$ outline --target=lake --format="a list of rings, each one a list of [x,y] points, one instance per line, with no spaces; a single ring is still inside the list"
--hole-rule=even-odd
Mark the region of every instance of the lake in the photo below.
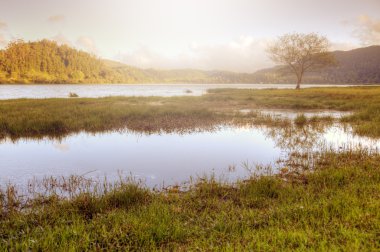
[[[83,175],[88,178],[102,179],[106,176],[109,181],[117,180],[120,174],[142,180],[149,188],[179,184],[199,176],[212,175],[230,182],[239,179],[243,179],[250,175],[257,165],[272,165],[277,169],[284,167],[292,152],[314,153],[320,150],[331,149],[338,151],[347,148],[370,148],[376,151],[380,146],[380,141],[354,135],[350,127],[335,123],[325,127],[284,128],[220,126],[211,131],[199,131],[184,133],[166,133],[154,134],[138,133],[129,131],[101,133],[96,134],[82,133],[71,135],[62,139],[52,139],[44,138],[39,140],[25,139],[14,141],[4,138],[0,144],[0,184],[11,183],[23,186],[32,178],[42,178],[46,176],[58,176]]]
[[[15,85],[0,85],[0,99],[34,98],[67,98],[70,92],[76,93],[80,97],[90,97],[94,98],[98,97],[115,96],[161,96],[166,97],[170,96],[201,95],[206,93],[208,89],[221,88],[259,89],[276,88],[291,89],[295,88],[295,85],[283,84],[202,84],[68,84],[58,84],[36,85],[29,84],[25,85]],[[342,86],[350,86],[348,85],[302,85],[302,88]]]

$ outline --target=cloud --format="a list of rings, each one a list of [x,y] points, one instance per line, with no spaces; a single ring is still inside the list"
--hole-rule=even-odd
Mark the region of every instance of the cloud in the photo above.
[[[251,36],[242,36],[239,38],[223,44],[205,45],[200,45],[196,43],[191,43],[187,48],[177,55],[173,57],[167,57],[156,52],[145,46],[142,46],[133,51],[116,55],[114,59],[124,63],[142,68],[174,69],[183,68],[188,68],[208,70],[221,70],[239,72],[254,72],[263,68],[271,67],[275,64],[269,58],[266,52],[266,47],[270,44],[272,40],[263,38],[257,39]],[[345,42],[333,41],[331,44],[331,50],[350,50],[358,47],[357,44]]]
[[[6,37],[2,34],[0,34],[0,47],[5,47],[8,43],[8,41]]]
[[[368,45],[380,44],[380,20],[377,20],[373,19],[367,15],[362,15],[357,18],[356,23],[356,28],[353,33],[354,36],[359,39],[362,44],[367,46]]]
[[[265,67],[269,67],[273,65],[265,53],[265,49],[269,41],[266,39],[256,39],[250,36],[243,36],[235,40],[223,44],[209,45],[200,45],[196,43],[192,43],[183,51],[174,57],[167,57],[159,54],[143,46],[134,51],[127,53],[121,53],[115,57],[118,60],[128,64],[144,68],[162,68],[166,69],[177,68],[194,68],[208,70],[222,70],[240,72],[252,72]]]
[[[91,53],[96,54],[98,53],[98,50],[94,41],[90,38],[85,36],[82,36],[78,38],[76,42],[76,46],[80,49]]]
[[[51,23],[59,23],[64,21],[65,20],[65,16],[63,15],[56,15],[48,17],[47,21]]]
[[[6,29],[8,27],[7,23],[6,23],[2,21],[0,21],[0,30]]]
[[[250,36],[242,36],[240,38],[225,44],[206,46],[193,46],[191,53],[194,55],[195,63],[205,68],[212,69],[228,70],[240,72],[250,72],[255,71],[261,68],[271,66],[272,64],[266,54],[265,50],[269,42],[267,39],[256,39]]]
[[[121,53],[116,56],[116,59],[131,65],[143,68],[165,68],[172,64],[172,60],[151,50],[147,47],[146,46],[142,46],[140,47],[134,51],[127,53]]]
[[[85,36],[81,36],[74,42],[61,33],[59,33],[54,36],[50,38],[52,40],[56,42],[60,45],[68,45],[68,46],[94,54],[98,54],[100,52],[99,51],[94,41],[90,38]]]
[[[331,45],[330,50],[333,51],[338,51],[336,50],[345,51],[351,50],[359,47],[358,46],[358,45],[354,43],[346,42],[332,42]]]
[[[9,31],[8,28],[8,24],[6,22],[0,21],[0,48],[6,47],[6,46],[12,38],[13,37]]]
[[[58,34],[52,37],[51,36],[51,40],[55,41],[60,45],[64,45],[73,46],[72,42],[63,35],[64,34],[59,33]]]

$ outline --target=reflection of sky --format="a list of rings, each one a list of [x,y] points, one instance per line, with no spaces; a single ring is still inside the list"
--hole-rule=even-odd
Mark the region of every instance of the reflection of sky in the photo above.
[[[352,148],[359,147],[369,149],[376,149],[380,150],[380,141],[365,137],[354,135],[352,129],[348,126],[345,131],[342,127],[336,125],[328,129],[325,133],[323,137],[324,141],[330,146],[337,148]]]
[[[305,111],[301,113],[293,110],[281,110],[268,109],[264,110],[257,110],[259,112],[263,115],[266,115],[277,118],[285,118],[293,120],[298,116],[301,114],[305,116],[307,118],[311,118],[315,116],[320,117],[325,117],[340,118],[352,114],[352,112],[333,111],[329,110],[317,111],[311,111],[305,112]],[[248,113],[255,110],[251,110],[247,109],[240,112],[244,113]]]
[[[57,143],[53,143],[53,147],[61,151],[68,151],[70,147],[69,145],[64,143],[58,142]]]
[[[81,134],[69,137],[59,142],[46,140],[42,141],[20,141],[15,144],[7,142],[0,145],[0,154],[2,180],[25,180],[34,176],[84,174],[88,172],[90,176],[101,176],[106,175],[109,179],[117,175],[118,171],[122,171],[124,175],[132,174],[139,178],[145,178],[150,185],[159,184],[164,180],[168,183],[183,181],[195,176],[210,175],[213,171],[217,175],[227,172],[229,165],[237,165],[239,168],[244,161],[263,163],[273,162],[279,154],[280,150],[276,148],[274,142],[267,139],[261,131],[256,129],[224,129],[217,132],[209,133],[209,132],[180,135],[176,134],[147,135],[138,135],[130,133]],[[238,168],[234,176],[243,175],[243,169]]]
[[[164,180],[166,185],[185,181],[190,178],[214,173],[218,177],[223,175],[225,179],[232,179],[246,176],[247,172],[243,167],[243,163],[247,163],[252,166],[256,164],[272,164],[285,152],[277,147],[273,139],[269,137],[265,129],[251,128],[223,128],[219,131],[185,134],[157,134],[149,135],[129,133],[78,134],[66,138],[61,141],[41,140],[43,141],[23,140],[14,143],[7,141],[0,144],[0,164],[1,181],[11,181],[15,183],[25,184],[26,180],[35,176],[40,178],[47,175],[59,176],[63,175],[67,176],[73,174],[80,175],[84,174],[88,177],[106,177],[111,180],[117,178],[119,172],[126,176],[131,174],[136,178],[145,180],[148,186],[161,185]],[[325,143],[335,148],[353,146],[360,143],[363,147],[380,148],[380,142],[352,135],[350,130],[346,131],[336,125],[326,130],[324,134],[316,139],[315,143]],[[236,166],[236,172],[228,172],[228,168],[231,164]]]

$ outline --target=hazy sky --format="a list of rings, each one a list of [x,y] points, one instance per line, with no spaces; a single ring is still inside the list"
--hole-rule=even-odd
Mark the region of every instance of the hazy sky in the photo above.
[[[380,44],[380,0],[106,0],[0,0],[0,47],[4,47],[8,41],[18,38],[29,40],[36,40],[44,38],[52,39],[96,54],[101,57],[117,60],[140,67],[169,68],[187,68],[214,69],[249,72],[272,65],[265,54],[265,48],[268,42],[280,35],[289,32],[317,32],[328,37],[332,42],[333,49],[349,49],[365,45]]]

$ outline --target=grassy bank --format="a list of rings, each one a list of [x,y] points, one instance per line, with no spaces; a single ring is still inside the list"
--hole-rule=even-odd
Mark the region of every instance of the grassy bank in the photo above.
[[[351,123],[359,134],[380,137],[380,87],[350,87],[348,88],[320,88],[304,89],[299,91],[291,90],[255,90],[223,89],[211,90],[209,94],[199,97],[113,97],[93,99],[87,98],[57,99],[28,99],[6,100],[0,101],[0,136],[15,138],[21,137],[58,136],[77,132],[82,130],[92,132],[111,130],[126,128],[134,130],[148,132],[164,130],[164,131],[185,130],[200,127],[211,127],[218,124],[236,122],[243,120],[254,123],[273,123],[273,120],[267,120],[256,113],[243,114],[236,112],[242,109],[292,109],[300,111],[305,110],[330,110],[353,111],[354,115],[343,119],[344,121]]]
[[[294,173],[286,170],[277,176],[254,177],[231,186],[211,179],[200,180],[188,191],[182,192],[174,188],[160,192],[153,192],[131,182],[122,182],[113,187],[102,185],[96,190],[88,190],[87,183],[81,183],[79,179],[51,180],[43,185],[50,193],[56,188],[65,188],[66,192],[76,192],[68,199],[61,199],[57,196],[40,196],[28,201],[24,198],[18,196],[15,188],[10,186],[0,194],[0,250],[72,251],[99,250],[132,250],[136,251],[167,250],[181,251],[198,250],[260,250],[264,251],[293,250],[320,250],[371,251],[380,250],[379,234],[380,222],[380,156],[370,154],[364,151],[356,152],[349,151],[338,154],[325,152],[320,158],[315,172]]]

